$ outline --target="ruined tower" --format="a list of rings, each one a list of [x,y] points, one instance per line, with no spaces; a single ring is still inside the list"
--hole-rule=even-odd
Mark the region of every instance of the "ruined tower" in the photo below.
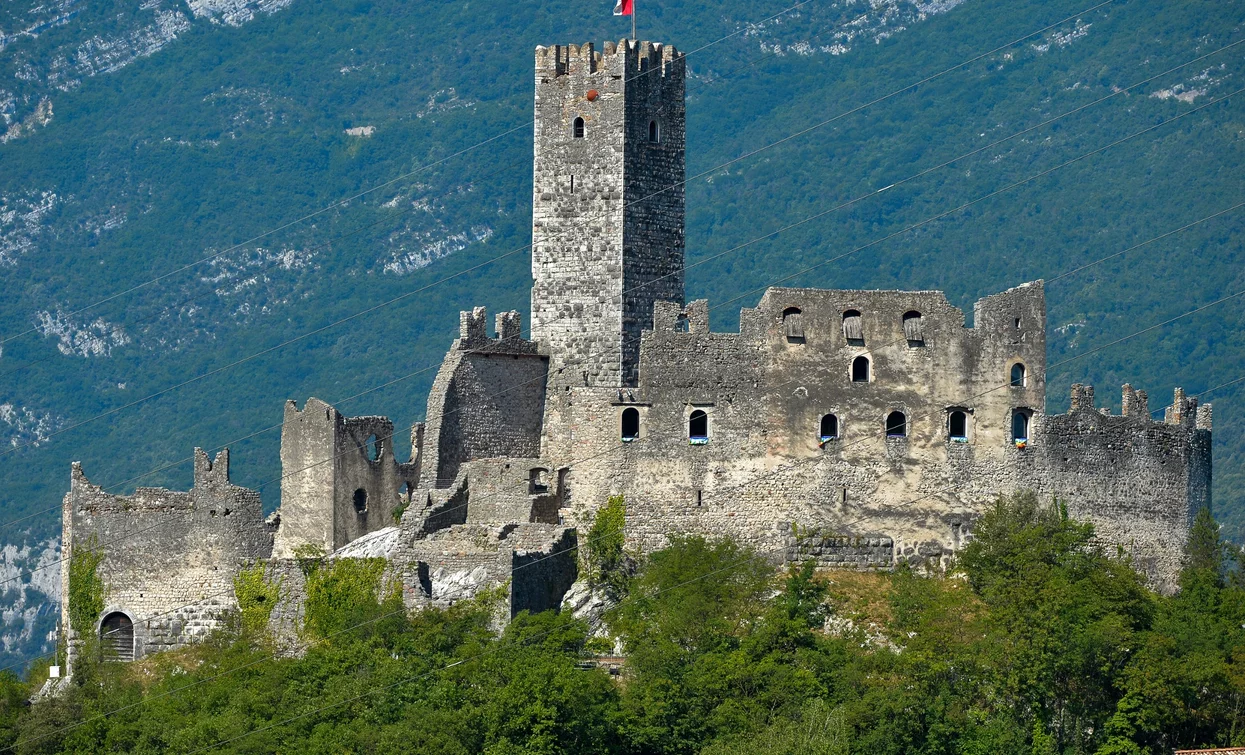
[[[610,387],[636,384],[641,330],[651,327],[655,301],[683,302],[685,118],[683,58],[674,47],[648,42],[624,41],[598,52],[592,44],[536,48],[533,239],[532,338],[546,344],[557,380],[580,385]]]

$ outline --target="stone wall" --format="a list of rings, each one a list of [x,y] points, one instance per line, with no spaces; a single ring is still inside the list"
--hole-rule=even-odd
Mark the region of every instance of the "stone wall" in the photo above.
[[[89,482],[78,464],[73,465],[70,490],[63,503],[65,555],[62,583],[68,585],[69,560],[77,549],[89,548],[103,555],[97,573],[105,585],[105,610],[89,628],[70,625],[68,588],[62,591],[62,625],[68,629],[71,651],[70,667],[83,634],[98,634],[101,619],[118,611],[133,621],[136,659],[151,652],[180,647],[198,639],[220,626],[226,612],[236,607],[232,580],[242,566],[272,554],[273,528],[264,522],[259,493],[230,484],[228,451],[223,451],[211,462],[203,451],[195,449],[194,485],[187,493],[155,488],[139,488],[130,496],[111,495]]]
[[[397,462],[393,452],[394,425],[386,417],[346,417],[325,402],[311,397],[300,411],[292,400],[286,403],[281,445],[282,479],[282,503],[279,514],[281,524],[273,551],[280,558],[292,557],[299,545],[312,545],[326,554],[363,535],[394,524],[393,511],[408,500],[419,482],[423,426],[413,428],[414,454],[408,463]]]
[[[599,53],[592,44],[536,48],[532,287],[533,338],[547,344],[562,383],[610,387],[634,383],[639,331],[650,324],[653,302],[664,299],[683,300],[684,61],[675,48],[647,42],[622,41],[617,45],[607,42]],[[657,123],[657,140],[649,141],[649,122]]]
[[[424,487],[447,487],[455,481],[463,464],[476,459],[539,456],[549,359],[537,352],[535,343],[519,338],[520,319],[517,311],[498,315],[497,338],[488,338],[485,329],[486,311],[482,307],[460,315],[460,338],[454,342],[434,381],[427,403],[427,437],[432,439],[425,451],[420,484]]]
[[[743,310],[738,334],[709,332],[706,302],[656,305],[653,332],[645,332],[636,389],[577,387],[549,393],[542,455],[568,471],[564,505],[568,524],[584,523],[613,494],[627,497],[627,542],[641,549],[661,548],[670,532],[728,534],[780,558],[789,546],[783,523],[824,530],[844,539],[887,542],[895,560],[942,563],[968,540],[972,521],[1000,495],[1027,488],[1073,501],[1075,514],[1097,524],[1103,541],[1125,545],[1158,587],[1171,589],[1191,509],[1208,499],[1209,430],[1197,430],[1193,418],[1180,425],[1149,422],[1144,395],[1130,389],[1130,417],[1105,418],[1092,408],[1091,389],[1082,389],[1074,416],[1045,416],[1045,304],[1040,281],[985,298],[976,304],[973,328],[940,292],[768,290],[756,309]],[[640,437],[629,442],[620,437],[621,414],[630,408],[640,413]],[[708,438],[703,444],[689,439],[689,420],[694,411],[707,414]],[[887,418],[897,411],[905,416],[903,437],[887,437]],[[837,435],[823,440],[820,421],[827,414],[836,415]],[[868,381],[853,381],[853,361],[868,359]],[[963,435],[951,435],[951,413],[963,412]],[[1013,415],[1025,416],[1024,438],[1013,437]],[[1012,369],[1017,363],[1025,368],[1014,386]],[[882,562],[880,551],[864,559],[873,566]],[[791,328],[791,315],[799,314],[799,329]]]

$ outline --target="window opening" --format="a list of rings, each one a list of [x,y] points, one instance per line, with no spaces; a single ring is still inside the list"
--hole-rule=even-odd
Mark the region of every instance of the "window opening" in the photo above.
[[[575,179],[574,175],[570,175],[570,193],[575,193]]]
[[[375,434],[370,434],[365,442],[365,452],[369,461],[375,462],[379,460],[382,451],[381,442]]]
[[[843,330],[844,336],[849,345],[860,346],[864,345],[863,327],[861,313],[856,310],[848,310],[843,313]]]
[[[903,315],[902,322],[905,338],[909,347],[924,347],[923,322],[922,315],[918,312],[914,311],[909,311]]]
[[[886,418],[886,436],[889,438],[901,438],[906,437],[906,417],[904,413],[899,411],[893,411]]]
[[[675,324],[675,331],[685,333],[690,332],[690,325],[688,317],[685,315],[679,315]]]
[[[650,143],[658,143],[660,140],[660,127],[656,120],[651,120],[649,124],[648,139]]]
[[[851,376],[853,382],[864,382],[866,383],[870,381],[870,366],[869,359],[864,356],[858,356],[852,361]]]
[[[708,416],[705,411],[697,409],[690,414],[688,422],[688,433],[689,441],[693,444],[705,444],[708,440]]]
[[[800,309],[795,307],[784,309],[783,318],[784,332],[788,343],[804,343],[805,339],[804,330],[802,322],[802,313]]]
[[[400,495],[401,500],[407,504],[409,504],[413,498],[414,486],[410,481],[406,481],[403,485]]]
[[[1013,387],[1024,387],[1026,383],[1026,369],[1023,363],[1018,362],[1012,365],[1010,376],[1010,385]]]
[[[948,426],[950,439],[954,442],[967,442],[967,414],[962,411],[956,410],[949,413]]]
[[[532,468],[529,474],[529,494],[545,494],[549,492],[548,479],[548,470],[543,468]]]
[[[585,134],[585,123],[583,117],[575,117],[573,124],[573,138],[584,138]]]
[[[837,417],[833,414],[826,414],[821,418],[820,427],[820,445],[824,446],[827,442],[838,438],[839,432]]]
[[[106,615],[100,625],[100,644],[101,654],[104,660],[121,661],[134,661],[134,636],[133,623],[129,616],[119,611]]]
[[[1028,440],[1030,419],[1028,413],[1023,410],[1017,410],[1013,412],[1012,423],[1012,432],[1013,440],[1018,447],[1024,447]]]
[[[360,488],[353,493],[353,503],[356,513],[361,515],[367,512],[368,495],[366,489]]]
[[[629,442],[639,438],[640,422],[639,410],[633,407],[628,407],[622,412],[621,421],[621,438],[623,442]]]

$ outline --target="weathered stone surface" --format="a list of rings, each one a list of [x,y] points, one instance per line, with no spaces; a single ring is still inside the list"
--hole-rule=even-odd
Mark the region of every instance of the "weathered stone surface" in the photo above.
[[[64,509],[65,556],[87,541],[103,544],[109,607],[134,619],[137,656],[204,637],[236,605],[231,582],[240,567],[268,557],[264,575],[281,589],[269,625],[284,652],[299,652],[306,584],[295,550],[310,545],[329,558],[385,558],[387,585],[398,584],[408,608],[450,605],[487,589],[505,592],[507,615],[565,607],[598,626],[607,601],[577,581],[579,538],[610,496],[625,496],[627,546],[644,552],[664,546],[675,532],[732,537],[779,562],[814,560],[822,566],[856,569],[890,568],[901,561],[941,569],[972,536],[973,523],[1000,495],[1026,489],[1064,501],[1073,517],[1094,523],[1102,543],[1121,546],[1159,589],[1173,590],[1192,514],[1210,501],[1212,411],[1178,390],[1163,422],[1152,421],[1146,392],[1124,385],[1121,417],[1096,408],[1093,386],[1074,384],[1069,414],[1045,415],[1046,311],[1041,280],[983,298],[974,307],[972,328],[941,292],[770,288],[755,308],[742,309],[738,333],[710,332],[707,301],[683,302],[684,64],[674,47],[627,42],[537,49],[533,237],[532,340],[522,339],[518,312],[501,313],[490,338],[484,307],[460,314],[460,330],[428,395],[426,421],[412,428],[413,456],[403,464],[392,453],[393,424],[384,417],[346,417],[319,400],[286,404],[282,443],[282,507],[264,522],[257,493],[229,485],[227,453],[213,463],[196,451],[195,487],[185,493],[140,488],[133,496],[111,496],[89,483],[76,465]],[[66,599],[61,614],[72,639],[96,627],[69,627]],[[638,416],[638,432],[623,434],[623,416]]]

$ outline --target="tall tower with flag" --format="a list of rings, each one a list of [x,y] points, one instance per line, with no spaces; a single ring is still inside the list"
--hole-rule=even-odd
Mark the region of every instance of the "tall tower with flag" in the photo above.
[[[561,381],[581,386],[618,387],[636,385],[641,330],[652,327],[654,301],[684,301],[685,60],[673,46],[626,40],[596,50],[592,44],[536,48],[534,179],[532,269],[532,336],[547,346],[553,370],[561,369]]]

